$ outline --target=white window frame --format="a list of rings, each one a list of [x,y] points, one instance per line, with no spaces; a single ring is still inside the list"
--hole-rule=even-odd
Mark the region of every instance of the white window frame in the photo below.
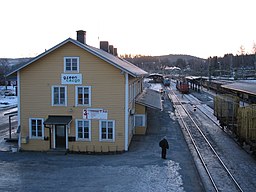
[[[134,82],[134,92],[133,99],[135,99],[138,93],[137,92],[137,82]]]
[[[115,140],[115,120],[100,120],[99,123],[99,130],[100,128],[99,133],[99,141],[108,142],[114,142]],[[105,139],[102,138],[102,122],[106,122],[106,125],[108,125],[108,122],[112,122],[113,124],[113,130],[112,135],[113,133],[113,138],[111,139],[108,138],[108,127],[106,129],[106,136],[107,138]]]
[[[137,83],[137,95],[139,95],[142,91],[141,87],[142,85],[140,79]]]
[[[130,83],[129,88],[129,102],[133,101],[132,100],[132,85]]]
[[[67,86],[55,85],[53,85],[52,88],[52,106],[67,106]],[[65,103],[63,104],[54,104],[54,88],[57,88],[55,87],[61,88],[65,88]]]
[[[64,70],[65,74],[66,72],[71,73],[69,72],[73,73],[71,72],[79,73],[79,68],[80,62],[79,57],[64,57]],[[72,61],[73,59],[77,59],[77,70],[72,70]],[[71,70],[67,70],[66,67],[66,59],[71,59]]]
[[[44,139],[44,124],[43,126],[44,119],[42,118],[29,118],[29,138],[32,139]],[[32,133],[32,120],[36,120],[36,136],[33,136]],[[38,120],[41,120],[42,134],[42,136],[38,136]]]
[[[76,141],[91,141],[91,120],[77,119],[76,120]],[[78,135],[78,122],[81,121],[83,122],[83,134],[84,132],[84,123],[85,121],[89,123],[88,125],[89,127],[89,138],[79,138]],[[83,135],[84,137],[84,134]]]
[[[142,114],[137,114],[135,115],[134,116],[134,127],[138,127],[142,126],[145,127],[146,125],[146,115]],[[142,118],[142,125],[136,125],[136,118]]]
[[[90,107],[91,105],[91,86],[76,86],[75,89],[76,89],[75,92],[75,100],[76,106],[86,106]],[[78,88],[83,88],[83,95],[84,93],[84,88],[88,88],[89,90],[89,103],[88,104],[79,104],[78,101]],[[84,103],[84,99],[83,102]]]

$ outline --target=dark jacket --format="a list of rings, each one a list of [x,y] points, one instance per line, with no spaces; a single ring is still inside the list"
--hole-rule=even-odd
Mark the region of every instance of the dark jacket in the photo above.
[[[168,141],[164,138],[165,139],[163,139],[159,142],[159,146],[162,148],[169,149]]]

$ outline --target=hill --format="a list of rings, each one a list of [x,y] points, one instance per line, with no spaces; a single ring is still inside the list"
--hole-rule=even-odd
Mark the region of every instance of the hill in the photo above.
[[[170,55],[157,56],[155,56],[161,60],[165,60],[168,59],[169,63],[173,63],[177,61],[179,59],[185,60],[186,61],[193,60],[200,61],[204,61],[205,59],[194,56],[182,54],[168,54]]]
[[[30,60],[32,58],[0,58],[0,60],[3,59],[7,59],[8,63],[10,66],[14,66],[19,64],[24,63]]]

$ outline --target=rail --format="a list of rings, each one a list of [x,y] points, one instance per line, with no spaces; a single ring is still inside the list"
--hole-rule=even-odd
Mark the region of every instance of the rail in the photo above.
[[[177,96],[173,90],[169,89],[172,94],[169,94],[169,96],[170,100],[172,96],[175,97],[176,102],[174,102],[175,108],[177,109],[179,105],[180,107],[181,105],[181,110],[183,110],[187,115],[188,119],[185,119],[179,110],[177,110],[176,110],[185,129],[189,136],[203,166],[216,192],[217,191],[223,191],[222,186],[223,188],[223,181],[222,182],[222,183],[218,180],[223,180],[224,175],[221,179],[219,178],[215,178],[219,175],[216,173],[220,171],[218,169],[216,172],[216,167],[220,167],[220,166],[224,168],[223,170],[227,173],[227,175],[234,184],[233,188],[237,190],[242,192],[243,190],[242,189],[236,180],[215,150],[207,138],[193,118]],[[206,143],[210,150],[206,150],[206,147],[204,143],[203,145],[203,141]],[[201,144],[199,146],[204,145],[204,147],[200,149],[200,148],[197,143]],[[189,128],[188,124],[188,120],[189,118],[190,124],[191,123]],[[191,127],[197,128],[192,131]],[[209,155],[209,151],[212,151],[212,154]],[[227,184],[228,182],[228,178],[226,178]],[[231,185],[229,182],[229,187],[231,187]],[[200,133],[200,139],[198,133]],[[197,130],[197,133],[194,131]]]

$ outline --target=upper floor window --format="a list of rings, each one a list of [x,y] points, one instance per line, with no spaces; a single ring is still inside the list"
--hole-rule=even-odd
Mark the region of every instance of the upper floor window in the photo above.
[[[53,86],[52,89],[52,105],[62,106],[66,106],[67,104],[67,90],[66,86]]]
[[[64,57],[64,72],[79,72],[79,57]]]
[[[29,121],[30,137],[31,138],[43,138],[44,136],[43,121],[43,119],[41,118],[30,118]]]
[[[91,87],[89,86],[77,86],[76,89],[76,106],[83,105],[90,106],[91,104]]]

